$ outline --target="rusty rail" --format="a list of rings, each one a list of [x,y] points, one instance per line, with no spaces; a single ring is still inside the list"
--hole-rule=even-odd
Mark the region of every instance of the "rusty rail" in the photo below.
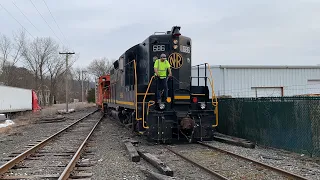
[[[185,156],[179,153],[168,147],[165,148],[167,149],[173,153],[187,161],[192,164],[207,172],[213,176],[217,179],[222,180],[227,180],[229,179],[225,177],[220,174],[209,169],[201,165]]]
[[[266,164],[249,158],[233,153],[229,151],[224,150],[210,145],[202,142],[198,142],[198,144],[202,145],[211,149],[213,149],[219,151],[223,153],[228,154],[241,159],[252,162],[253,163],[257,164],[271,170],[275,171],[284,175],[290,178],[296,179],[309,180],[306,178],[301,176],[284,170],[274,167],[270,166]]]
[[[19,155],[15,157],[0,167],[0,177],[10,169],[16,165],[14,164],[16,164],[23,160],[30,155],[34,153],[38,150],[44,146],[50,141],[52,140],[63,132],[67,130],[71,127],[78,123],[87,117],[98,111],[99,110],[96,110],[92,112],[81,118],[75,122],[63,129],[51,136],[37,144],[29,149],[25,151]]]

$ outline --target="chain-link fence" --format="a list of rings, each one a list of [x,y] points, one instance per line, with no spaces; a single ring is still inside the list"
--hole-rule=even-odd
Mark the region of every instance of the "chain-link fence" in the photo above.
[[[219,124],[218,131],[222,133],[247,139],[255,142],[261,145],[283,149],[290,150],[295,152],[308,154],[314,156],[320,156],[320,97],[269,97],[267,98],[223,98],[219,99]]]

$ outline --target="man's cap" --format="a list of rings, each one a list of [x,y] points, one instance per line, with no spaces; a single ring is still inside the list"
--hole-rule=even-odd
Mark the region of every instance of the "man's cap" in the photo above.
[[[166,55],[165,54],[161,54],[160,58],[166,58]]]

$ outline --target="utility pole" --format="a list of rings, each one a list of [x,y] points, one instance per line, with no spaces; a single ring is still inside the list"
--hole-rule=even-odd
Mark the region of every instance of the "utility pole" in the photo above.
[[[82,102],[84,102],[84,82],[83,73],[88,71],[81,70],[82,83],[81,86],[82,86],[81,89],[82,98]]]
[[[59,52],[59,54],[66,54],[66,75],[65,79],[66,83],[65,81],[66,85],[66,114],[68,111],[68,69],[69,71],[68,66],[68,56],[71,54],[76,54],[73,52],[65,52],[63,53]]]

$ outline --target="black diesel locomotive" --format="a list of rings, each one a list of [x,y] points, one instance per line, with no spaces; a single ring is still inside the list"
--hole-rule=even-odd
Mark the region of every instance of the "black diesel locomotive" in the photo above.
[[[142,42],[132,47],[123,53],[118,60],[113,63],[113,68],[110,72],[110,98],[104,102],[104,112],[125,124],[132,127],[133,131],[146,135],[149,140],[164,143],[170,143],[174,140],[187,140],[191,142],[195,140],[211,140],[213,136],[213,130],[218,124],[218,110],[217,101],[213,92],[213,79],[207,76],[211,73],[208,63],[195,66],[198,70],[198,76],[191,77],[192,62],[191,57],[191,39],[180,34],[180,26],[174,26],[170,31],[159,33],[155,33]],[[155,60],[159,59],[162,53],[166,54],[168,60],[171,66],[172,73],[172,77],[168,78],[168,98],[162,100],[160,104],[157,103],[155,93],[156,93],[158,77],[154,74],[154,64]],[[204,76],[199,78],[199,68],[205,69]],[[209,98],[209,88],[211,88],[212,98]],[[196,85],[191,84],[193,79],[199,84]],[[204,85],[198,83],[201,78]]]

